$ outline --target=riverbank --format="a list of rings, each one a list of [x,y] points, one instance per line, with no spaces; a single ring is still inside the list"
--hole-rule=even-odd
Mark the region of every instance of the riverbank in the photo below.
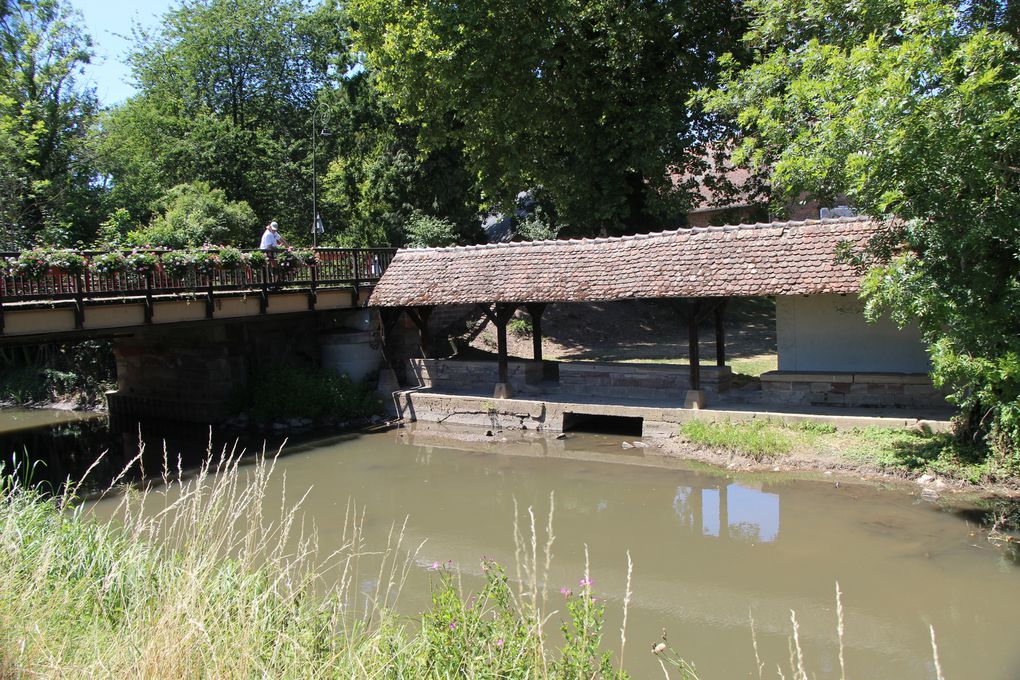
[[[607,622],[603,649],[617,650],[622,602],[632,590],[626,665],[634,678],[661,676],[649,644],[660,642],[664,626],[677,650],[697,662],[703,677],[741,677],[754,668],[749,628],[756,627],[762,659],[787,659],[791,609],[796,609],[808,666],[824,678],[835,655],[833,591],[837,579],[848,597],[847,661],[858,675],[926,679],[923,657],[930,655],[929,623],[937,629],[948,676],[1006,678],[1008,629],[999,625],[1018,584],[1006,561],[975,533],[973,515],[962,515],[952,498],[937,504],[871,484],[804,483],[782,473],[744,474],[699,466],[642,446],[641,440],[608,435],[495,432],[470,446],[444,439],[418,440],[421,430],[412,427],[373,434],[347,435],[288,446],[255,510],[186,472],[186,481],[238,521],[220,521],[189,508],[193,497],[155,478],[146,497],[135,491],[91,504],[85,519],[111,524],[148,537],[147,522],[177,522],[167,545],[154,525],[150,547],[175,556],[165,571],[138,573],[137,563],[72,540],[77,528],[51,525],[64,542],[52,549],[61,555],[97,555],[101,564],[121,565],[115,574],[93,575],[95,586],[54,572],[55,602],[23,599],[39,595],[24,584],[8,600],[21,609],[9,617],[17,635],[46,635],[25,643],[68,675],[158,674],[147,658],[174,636],[182,638],[180,663],[212,663],[219,654],[262,663],[267,656],[307,658],[293,639],[315,634],[298,624],[307,618],[263,600],[253,604],[286,625],[268,630],[242,602],[263,596],[236,561],[206,560],[190,549],[206,539],[245,547],[248,539],[222,537],[216,527],[255,527],[251,551],[264,539],[276,545],[276,527],[292,527],[285,550],[293,558],[316,552],[337,559],[308,569],[322,578],[313,598],[339,578],[352,551],[364,559],[343,603],[352,616],[390,582],[389,566],[380,579],[379,557],[404,564],[405,554],[389,550],[388,537],[401,536],[411,565],[392,624],[414,634],[448,574],[463,586],[462,597],[442,596],[457,617],[441,616],[444,627],[476,624],[462,611],[487,584],[479,558],[487,555],[508,566],[513,594],[535,582],[526,567],[517,574],[515,555],[532,559],[531,525],[536,525],[538,553],[556,535],[555,559],[547,578],[538,573],[538,583],[549,584],[547,640],[553,667],[563,642],[557,627],[570,619],[560,589],[578,591],[590,548],[593,595],[606,604]],[[66,590],[81,598],[111,596],[97,605],[102,630],[79,626],[87,642],[77,642],[73,630],[49,629],[43,623],[74,628],[80,608],[61,604]],[[316,668],[295,663],[291,674],[277,666],[256,667],[168,665],[169,673],[315,675]],[[241,487],[266,475],[249,457],[237,467],[237,490],[248,502],[263,493]],[[443,629],[430,632],[440,650],[467,644],[486,656],[491,638],[439,636]],[[352,542],[347,498],[364,502],[364,534]],[[370,677],[380,659],[369,650],[363,674],[348,666],[318,668],[325,674]],[[402,645],[428,655],[424,641],[373,637],[364,645]],[[315,524],[319,542],[302,542],[301,517]],[[33,568],[7,570],[0,554],[0,573],[50,575]],[[21,529],[29,547],[48,543],[35,533]],[[278,510],[298,501],[300,514],[281,518]],[[202,630],[215,630],[224,640],[202,643]],[[333,652],[346,654],[348,641],[329,639]],[[221,576],[226,580],[201,585],[205,575]],[[39,646],[51,641],[68,656]],[[117,510],[126,501],[134,504],[130,514]],[[530,677],[577,677],[549,672]],[[514,540],[514,517],[524,541]],[[174,576],[174,562],[190,574]],[[633,587],[626,575],[633,556]],[[409,678],[421,668],[403,665]],[[55,621],[37,621],[47,611]],[[9,628],[0,620],[0,639]],[[297,576],[279,584],[299,584]]]
[[[564,630],[571,633],[555,648],[542,632],[545,596],[535,583],[512,583],[498,563],[482,557],[485,585],[468,598],[450,565],[432,565],[432,603],[413,623],[392,611],[409,572],[417,567],[418,549],[406,545],[400,529],[379,552],[364,552],[362,508],[348,504],[341,548],[322,561],[315,538],[304,533],[299,502],[281,508],[281,517],[266,519],[266,500],[276,462],[261,456],[244,470],[237,455],[159,490],[123,494],[114,522],[99,521],[71,495],[49,500],[19,486],[12,476],[0,476],[0,572],[9,576],[0,580],[0,677],[384,677],[532,677],[536,678],[625,677],[601,645],[605,605],[596,601],[587,572],[575,593],[567,594]],[[359,571],[379,574],[372,593],[363,593]],[[659,656],[670,665],[683,664],[664,644]],[[538,573],[539,562],[524,555],[518,567]],[[164,510],[151,517],[153,506]]]
[[[827,478],[834,482],[861,481],[895,486],[906,492],[922,494],[929,498],[951,495],[968,501],[1020,500],[1020,478],[1006,475],[992,463],[956,444],[950,434],[930,433],[905,429],[871,428],[838,429],[808,422],[789,426],[779,422],[758,422],[747,424],[692,422],[680,425],[669,437],[624,438],[619,445],[624,449],[640,449],[644,455],[660,456],[707,466],[717,474],[740,473],[767,473],[808,479]],[[485,448],[514,446],[527,448],[550,439],[569,440],[574,434],[553,434],[528,430],[475,427],[416,422],[407,429],[415,439],[441,445],[444,440]]]

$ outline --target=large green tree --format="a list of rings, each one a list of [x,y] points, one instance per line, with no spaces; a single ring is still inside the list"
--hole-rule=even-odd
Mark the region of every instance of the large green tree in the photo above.
[[[332,114],[329,125],[333,138],[341,141],[330,148],[332,158],[323,186],[323,211],[336,227],[337,242],[347,245],[404,245],[407,240],[406,226],[416,214],[425,214],[451,222],[458,242],[473,243],[481,240],[479,209],[481,199],[474,187],[474,180],[465,167],[463,155],[454,142],[425,152],[417,146],[417,128],[397,123],[396,112],[385,104],[372,85],[373,73],[362,69],[342,82],[341,87],[323,96]]]
[[[425,152],[454,143],[462,149],[490,204],[509,208],[519,191],[540,187],[553,201],[562,223],[572,225],[565,234],[647,228],[651,217],[682,213],[687,196],[669,183],[669,169],[687,166],[692,145],[707,135],[715,121],[687,104],[692,92],[713,82],[721,52],[734,49],[742,31],[733,0],[619,2],[576,0],[477,0],[473,2],[351,0],[355,43],[378,74],[377,84],[406,123],[415,125]]]
[[[746,134],[741,155],[752,162],[772,166],[774,187],[791,192],[844,193],[863,211],[878,218],[890,216],[889,231],[865,253],[843,253],[873,267],[863,290],[872,314],[888,309],[901,322],[917,321],[930,345],[935,380],[951,388],[966,417],[963,428],[976,439],[990,434],[1015,468],[1020,456],[1020,295],[1020,58],[1012,3],[954,3],[943,0],[871,0],[842,4],[827,0],[751,0],[753,20],[745,39],[756,58],[748,69],[732,65],[720,87],[704,97],[713,110],[736,117]]]
[[[132,209],[139,219],[146,219],[155,199],[175,185],[202,180],[225,192],[228,200],[249,202],[261,221],[276,217],[290,234],[304,235],[311,223],[311,168],[308,161],[310,112],[317,90],[344,71],[328,55],[344,53],[331,47],[337,29],[336,8],[328,3],[311,11],[301,0],[187,0],[165,15],[160,29],[140,37],[131,59],[138,95],[108,113],[98,147],[108,173],[112,176],[112,200]]]
[[[91,39],[80,30],[78,16],[60,0],[8,1],[0,3],[0,248],[22,247],[35,240],[66,243],[91,238],[98,223],[99,204],[101,193],[84,141],[97,109],[94,92],[77,82],[82,68],[91,58]]]

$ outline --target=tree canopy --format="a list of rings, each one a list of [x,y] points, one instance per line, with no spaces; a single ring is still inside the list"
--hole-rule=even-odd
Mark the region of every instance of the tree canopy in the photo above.
[[[866,253],[844,253],[862,264],[876,265],[867,277],[864,291],[872,314],[888,309],[901,323],[916,321],[929,342],[936,381],[949,387],[968,417],[967,431],[979,438],[991,432],[1003,452],[1016,452],[1020,439],[1020,125],[1020,57],[1010,5],[955,4],[944,0],[875,0],[844,5],[821,0],[752,0],[753,19],[745,40],[755,57],[747,69],[731,61],[720,87],[703,95],[710,110],[735,117],[746,134],[740,153],[754,163],[772,165],[774,186],[793,194],[804,190],[820,195],[845,193],[863,212],[890,219],[890,232]]]
[[[9,0],[0,4],[0,247],[20,247],[37,238],[64,244],[90,238],[98,223],[101,196],[85,144],[86,135],[98,108],[93,91],[77,82],[82,68],[91,58],[91,39],[79,29],[76,15],[58,0]]]
[[[719,54],[736,48],[742,25],[732,0],[678,1],[626,3],[572,0],[530,0],[515,3],[487,0],[469,3],[373,0],[351,0],[355,45],[364,52],[368,67],[376,71],[378,86],[406,123],[416,124],[422,146],[430,150],[452,142],[463,146],[469,169],[476,175],[487,202],[508,209],[520,191],[539,187],[551,197],[562,222],[581,234],[649,227],[655,216],[680,215],[687,195],[670,184],[668,169],[685,166],[691,146],[705,137],[716,121],[688,104],[692,92],[714,82]]]

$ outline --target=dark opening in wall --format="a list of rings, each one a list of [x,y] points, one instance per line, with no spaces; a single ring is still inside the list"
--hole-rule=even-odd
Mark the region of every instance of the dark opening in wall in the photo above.
[[[565,412],[563,418],[562,432],[582,432],[604,434],[613,434],[625,436],[642,436],[643,418],[639,417],[633,417],[575,413]]]

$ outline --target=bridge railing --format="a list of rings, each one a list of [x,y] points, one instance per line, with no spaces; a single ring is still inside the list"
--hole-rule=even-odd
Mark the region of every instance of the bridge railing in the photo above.
[[[292,268],[280,267],[273,255],[266,266],[217,267],[205,273],[193,265],[182,275],[173,275],[159,263],[152,272],[120,271],[113,273],[99,273],[92,267],[93,259],[103,253],[86,251],[79,252],[86,259],[83,273],[73,273],[52,269],[37,277],[15,275],[0,267],[0,304],[20,302],[74,300],[80,302],[99,299],[161,296],[165,295],[203,293],[211,296],[217,293],[290,289],[315,291],[320,288],[349,286],[356,287],[372,285],[380,278],[395,255],[395,249],[372,248],[368,249],[316,248],[316,264],[300,264]],[[18,258],[19,252],[0,252],[0,266],[8,258]],[[166,250],[145,251],[160,255],[172,251]],[[136,251],[123,251],[125,256]]]

